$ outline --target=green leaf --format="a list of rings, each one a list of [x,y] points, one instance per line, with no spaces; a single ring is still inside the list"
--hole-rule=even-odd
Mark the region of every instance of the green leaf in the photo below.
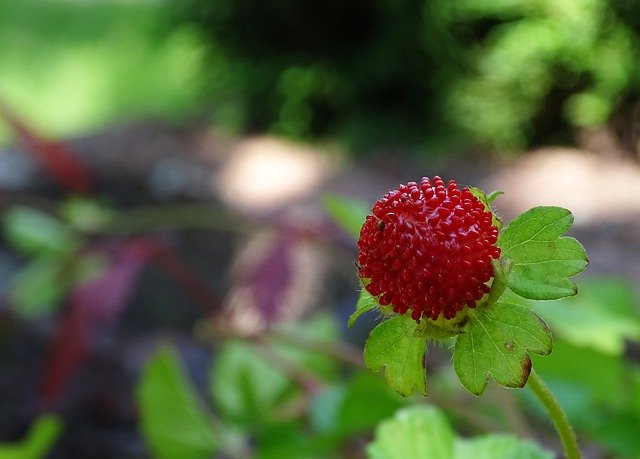
[[[455,453],[455,457],[461,459],[473,458],[474,459],[553,459],[555,455],[550,452],[542,449],[533,443],[521,440],[516,437],[505,435],[490,434],[470,439],[465,439],[459,438],[456,443]]]
[[[352,313],[348,320],[348,325],[351,329],[359,317],[366,312],[380,307],[378,301],[363,287],[361,290],[359,298],[356,305],[356,309],[354,313]]]
[[[60,254],[72,252],[81,242],[80,237],[69,228],[58,220],[43,212],[25,207],[14,207],[7,212],[4,217],[4,233],[9,242],[15,247],[28,255],[44,254]]]
[[[545,355],[550,353],[552,348],[552,339],[549,329],[542,319],[530,310],[518,303],[511,292],[507,290],[495,304],[487,308],[478,308],[469,310],[469,319],[467,331],[459,335],[456,342],[454,354],[454,368],[462,384],[472,393],[478,395],[485,390],[490,374],[498,384],[508,387],[522,387],[526,384],[531,368],[531,362],[528,352]]]
[[[454,459],[454,443],[455,435],[447,420],[440,410],[430,406],[416,406],[399,411],[392,419],[382,422],[376,430],[375,441],[367,447],[367,456],[372,459]]]
[[[624,358],[605,354],[588,348],[575,346],[561,339],[555,339],[553,353],[543,358],[534,356],[533,360],[536,370],[554,390],[554,382],[560,382],[571,385],[571,392],[586,391],[589,398],[596,404],[610,408],[619,409],[629,403],[629,368]],[[585,406],[584,402],[580,408],[585,416],[592,418],[594,405]],[[568,405],[560,393],[556,393],[560,403],[571,415]]]
[[[315,430],[340,438],[344,438],[371,430],[379,422],[390,417],[401,407],[407,404],[407,399],[394,392],[383,379],[368,371],[359,371],[344,384],[331,386],[313,398],[310,415]]]
[[[210,458],[217,452],[219,442],[209,418],[196,393],[183,371],[178,357],[171,348],[165,347],[146,365],[137,389],[137,399],[140,407],[142,432],[146,442],[154,457],[171,459],[180,457],[199,458]]]
[[[32,318],[42,316],[52,312],[56,309],[71,285],[71,280],[65,271],[65,261],[59,256],[43,255],[31,261],[26,267],[22,269],[12,281],[10,296],[12,310],[17,314],[26,318]]]
[[[577,296],[553,302],[529,302],[530,306],[543,317],[556,335],[575,345],[594,349],[604,353],[621,356],[625,348],[625,341],[640,342],[640,314],[634,307],[633,293],[629,286],[620,281],[599,279],[592,279],[589,284],[584,285]]]
[[[340,196],[329,194],[324,196],[324,207],[335,222],[339,224],[343,230],[357,240],[359,237],[361,228],[364,222],[366,215],[371,211],[368,206],[361,202],[345,198]]]
[[[384,321],[377,326],[371,333],[365,345],[364,352],[365,365],[374,372],[386,367],[385,378],[393,390],[404,396],[409,396],[413,393],[414,387],[423,395],[427,396],[426,381],[426,374],[424,364],[424,357],[426,350],[426,339],[418,333],[416,337],[417,323],[408,315],[400,315]]]
[[[446,418],[440,410],[431,406],[415,406],[400,411],[391,419],[381,423],[376,430],[375,440],[367,447],[367,456],[371,459],[489,459],[552,459],[554,455],[530,442],[521,440],[512,436],[491,434],[469,439],[460,437],[455,434]]]
[[[263,422],[268,419],[273,409],[287,398],[293,387],[289,379],[258,354],[251,345],[240,341],[227,341],[218,353],[211,371],[210,384],[211,395],[219,410],[229,419],[240,424],[244,423],[253,424]]]
[[[339,327],[336,318],[329,314],[319,313],[302,322],[287,322],[276,325],[272,334],[269,338],[269,342],[273,343],[275,350],[284,357],[294,362],[310,372],[325,380],[337,379],[339,375],[339,364],[336,359],[324,353],[315,351],[327,343],[335,343],[339,338]],[[307,346],[300,345],[305,343]]]
[[[19,442],[11,443],[0,443],[0,457],[3,459],[41,459],[45,458],[62,433],[62,423],[57,416],[45,415],[35,421],[27,433],[26,438]]]
[[[438,340],[445,340],[456,336],[461,333],[463,329],[455,326],[457,325],[450,320],[440,317],[435,321],[423,318],[419,323],[415,334],[427,338]],[[445,323],[449,321],[449,324]]]
[[[502,250],[502,257],[514,261],[509,280],[509,288],[517,294],[529,299],[548,300],[571,296],[577,294],[577,286],[569,279],[583,270],[589,262],[584,248],[577,240],[569,237],[561,237],[569,228],[573,222],[573,215],[566,209],[555,207],[536,207],[522,214],[512,221],[499,237],[498,245]]]

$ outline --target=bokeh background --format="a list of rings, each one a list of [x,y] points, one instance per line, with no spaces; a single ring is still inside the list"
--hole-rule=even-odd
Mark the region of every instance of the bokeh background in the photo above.
[[[586,458],[640,457],[640,4],[622,0],[458,0],[291,1],[287,0],[0,0],[0,207],[2,214],[0,261],[0,457],[31,458],[106,457],[363,457],[377,423],[408,402],[388,392],[380,378],[358,369],[357,356],[377,317],[364,316],[351,330],[345,324],[358,298],[353,229],[374,200],[399,183],[436,174],[485,189],[505,191],[495,204],[506,221],[534,205],[560,205],[572,210],[577,221],[571,233],[585,244],[592,263],[579,281],[583,292],[574,299],[536,305],[557,338],[553,355],[535,361],[575,423]],[[467,395],[453,377],[447,347],[430,349],[430,402],[442,408],[459,433],[512,432],[558,451],[552,429],[525,392],[493,388],[480,400]],[[319,346],[330,356],[319,359]]]

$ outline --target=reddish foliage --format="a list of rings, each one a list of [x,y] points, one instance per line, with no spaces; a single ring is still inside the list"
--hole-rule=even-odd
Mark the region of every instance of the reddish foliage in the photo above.
[[[195,302],[207,311],[218,302],[207,286],[182,260],[178,255],[163,244],[152,238],[141,238],[106,244],[94,250],[99,253],[112,255],[112,264],[100,277],[81,284],[70,293],[68,300],[69,307],[59,326],[50,356],[46,363],[42,379],[41,394],[41,407],[45,409],[56,403],[62,395],[75,370],[91,352],[96,333],[111,325],[115,324],[134,293],[137,277],[146,264],[155,263],[171,276]]]

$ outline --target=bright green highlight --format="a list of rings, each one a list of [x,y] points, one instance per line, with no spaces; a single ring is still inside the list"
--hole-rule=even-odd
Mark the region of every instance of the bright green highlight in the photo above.
[[[634,306],[633,292],[629,285],[619,280],[605,279],[591,279],[589,283],[581,286],[579,295],[572,298],[563,299],[556,302],[528,302],[526,303],[542,316],[552,329],[555,335],[577,346],[587,347],[609,355],[620,355],[624,353],[626,341],[638,342],[640,338],[640,312]]]
[[[175,12],[166,2],[134,1],[127,2],[101,1],[31,0],[22,2],[0,0],[0,97],[30,124],[46,135],[57,136],[75,135],[119,119],[143,116],[160,116],[175,120],[189,113],[200,104],[204,51],[197,33],[192,28],[172,26],[170,15]],[[0,144],[11,140],[8,127],[0,122]]]
[[[442,412],[433,406],[415,406],[399,411],[393,418],[381,423],[377,428],[374,442],[368,446],[367,454],[370,459],[465,459],[469,458],[480,459],[552,459],[553,455],[531,443],[511,436],[490,434],[469,439],[457,436]]]

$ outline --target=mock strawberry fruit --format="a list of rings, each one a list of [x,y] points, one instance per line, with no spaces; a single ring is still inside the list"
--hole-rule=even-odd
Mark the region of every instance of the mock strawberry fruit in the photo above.
[[[376,296],[381,305],[391,305],[395,312],[403,314],[410,310],[413,320],[419,320],[422,316],[435,320],[442,315],[446,319],[452,319],[466,306],[472,309],[481,297],[490,290],[486,283],[494,276],[491,260],[499,258],[500,250],[497,246],[498,228],[493,225],[492,213],[486,209],[483,203],[466,188],[459,189],[455,181],[450,181],[447,186],[437,175],[432,181],[423,177],[420,183],[410,182],[388,193],[373,206],[371,215],[367,216],[358,240],[358,257],[359,273],[368,292]]]

